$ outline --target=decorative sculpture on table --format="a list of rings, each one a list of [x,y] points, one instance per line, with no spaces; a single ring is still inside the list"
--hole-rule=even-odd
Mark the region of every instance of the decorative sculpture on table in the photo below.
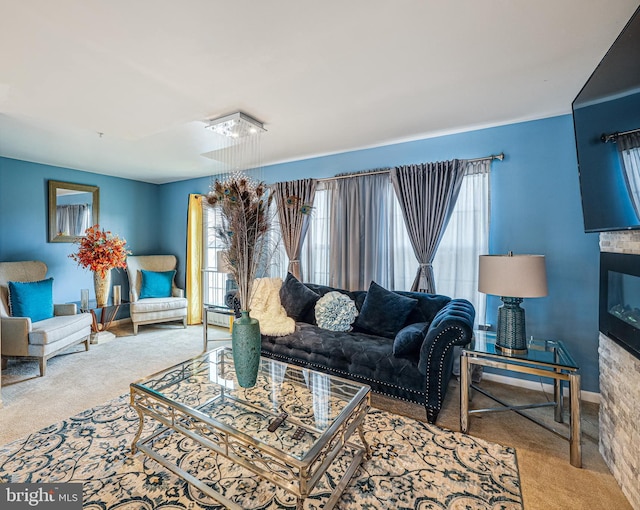
[[[80,266],[88,269],[94,273],[94,284],[97,306],[102,307],[106,305],[108,300],[111,278],[111,269],[118,268],[126,268],[126,256],[132,253],[126,249],[126,240],[108,231],[101,230],[97,224],[85,230],[85,236],[77,241],[79,247],[77,252],[69,255]]]
[[[241,317],[234,322],[232,334],[232,347],[237,378],[240,386],[247,388],[255,385],[260,360],[261,342],[259,322],[249,316],[249,308],[254,282],[259,270],[265,267],[270,253],[269,238],[268,234],[271,226],[271,221],[269,208],[273,198],[264,182],[258,182],[241,173],[235,173],[223,180],[216,180],[207,196],[207,202],[210,206],[219,207],[221,215],[221,226],[216,229],[216,234],[226,252],[229,265],[227,269],[237,284],[237,296],[241,309]]]

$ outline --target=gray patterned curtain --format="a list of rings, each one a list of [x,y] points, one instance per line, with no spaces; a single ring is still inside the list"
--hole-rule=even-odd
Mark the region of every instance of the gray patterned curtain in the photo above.
[[[402,210],[404,219],[414,251],[419,263],[419,268],[411,290],[435,294],[436,288],[432,262],[456,202],[464,175],[464,163],[458,160],[404,166],[392,169],[390,174],[393,185]]]
[[[288,271],[298,279],[302,281],[300,258],[301,249],[308,227],[309,216],[313,203],[317,181],[313,179],[303,179],[295,181],[280,182],[273,185],[278,211],[278,217],[282,234],[283,243],[289,260]]]

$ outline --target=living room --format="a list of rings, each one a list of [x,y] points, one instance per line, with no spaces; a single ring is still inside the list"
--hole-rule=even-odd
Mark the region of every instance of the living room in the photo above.
[[[602,40],[590,55],[583,55],[574,92],[558,111],[515,109],[511,120],[477,121],[460,128],[450,124],[423,137],[397,136],[394,142],[363,144],[332,151],[310,150],[305,157],[280,157],[263,166],[260,174],[268,184],[295,179],[332,177],[339,174],[427,162],[475,158],[504,152],[504,160],[491,163],[491,213],[489,253],[545,254],[549,295],[543,298],[526,300],[527,336],[562,340],[580,368],[582,401],[596,403],[600,401],[599,334],[598,315],[601,238],[597,233],[585,233],[571,102],[637,6],[637,2],[619,1],[614,7],[594,1],[602,19],[607,12],[609,25],[597,34]],[[54,303],[76,302],[80,297],[80,289],[93,287],[92,275],[68,258],[76,248],[74,244],[48,242],[48,181],[57,181],[97,186],[100,191],[100,225],[124,238],[133,255],[174,254],[178,259],[176,285],[184,290],[186,282],[187,238],[187,211],[189,194],[207,194],[213,177],[200,169],[190,174],[190,168],[176,169],[177,177],[163,178],[128,176],[126,170],[111,173],[79,164],[66,164],[54,140],[49,139],[49,156],[30,156],[23,147],[30,142],[12,143],[21,136],[31,112],[3,108],[0,95],[0,117],[4,118],[0,140],[0,261],[43,260],[48,266],[48,276],[54,277]],[[111,136],[109,131],[85,120],[84,125],[98,126],[93,130],[85,128],[80,137],[88,148],[83,161],[108,158],[98,144]],[[496,325],[500,298],[488,295],[486,316],[479,323]],[[540,82],[518,91],[517,96],[534,95],[539,87],[560,85],[550,76],[540,76]],[[128,280],[124,271],[113,271],[112,284],[122,286],[123,297],[129,294]],[[118,167],[118,158],[114,153],[102,165]],[[244,97],[234,103],[251,109],[251,97]],[[475,86],[471,83],[454,94],[463,97]],[[538,381],[520,381],[521,388],[539,386]],[[361,123],[376,122],[373,115],[366,115]],[[571,50],[565,51],[565,65],[570,65]],[[132,141],[117,140],[108,150]],[[342,114],[330,119],[330,123],[340,124]],[[233,106],[218,102],[216,108],[226,109]],[[393,102],[393,97],[381,97],[379,101]],[[56,131],[43,123],[41,130]],[[591,30],[599,25],[593,16]],[[279,127],[267,125],[276,135]],[[638,240],[630,233],[629,240]],[[5,400],[5,407],[14,404]]]

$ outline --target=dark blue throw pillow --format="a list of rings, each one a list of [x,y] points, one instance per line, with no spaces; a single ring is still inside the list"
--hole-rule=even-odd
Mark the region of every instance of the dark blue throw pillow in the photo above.
[[[422,322],[420,323],[416,323],[406,326],[398,332],[395,338],[393,346],[393,353],[395,357],[417,355],[429,328],[429,322]]]
[[[141,275],[142,281],[139,299],[150,298],[156,298],[171,297],[173,280],[176,272],[175,270],[160,272],[141,270]]]
[[[53,278],[31,282],[8,282],[10,312],[13,317],[29,317],[33,323],[53,317],[54,311],[52,292]]]
[[[296,321],[300,321],[307,313],[310,309],[314,307],[320,296],[315,292],[302,283],[289,272],[280,290],[280,296],[281,304],[284,308],[288,316]]]
[[[416,299],[405,297],[384,288],[372,281],[361,309],[360,313],[354,325],[359,329],[372,334],[389,338],[394,338],[398,332],[405,324],[407,318],[418,302]]]

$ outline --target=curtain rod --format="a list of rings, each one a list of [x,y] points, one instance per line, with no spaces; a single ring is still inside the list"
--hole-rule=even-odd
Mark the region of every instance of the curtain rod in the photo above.
[[[390,170],[377,170],[367,172],[357,173],[346,175],[335,176],[333,177],[316,179],[317,182],[322,182],[346,178],[351,177],[356,177],[373,175],[380,174],[388,174]],[[500,154],[477,158],[464,160],[471,163],[489,160],[498,160],[502,161],[505,157],[504,153],[500,153]]]
[[[640,128],[636,128],[638,129],[627,130],[629,131],[617,132],[609,134],[602,134],[600,138],[600,140],[604,143],[613,142],[617,142],[618,137],[625,135],[631,134],[635,133],[640,132]]]

